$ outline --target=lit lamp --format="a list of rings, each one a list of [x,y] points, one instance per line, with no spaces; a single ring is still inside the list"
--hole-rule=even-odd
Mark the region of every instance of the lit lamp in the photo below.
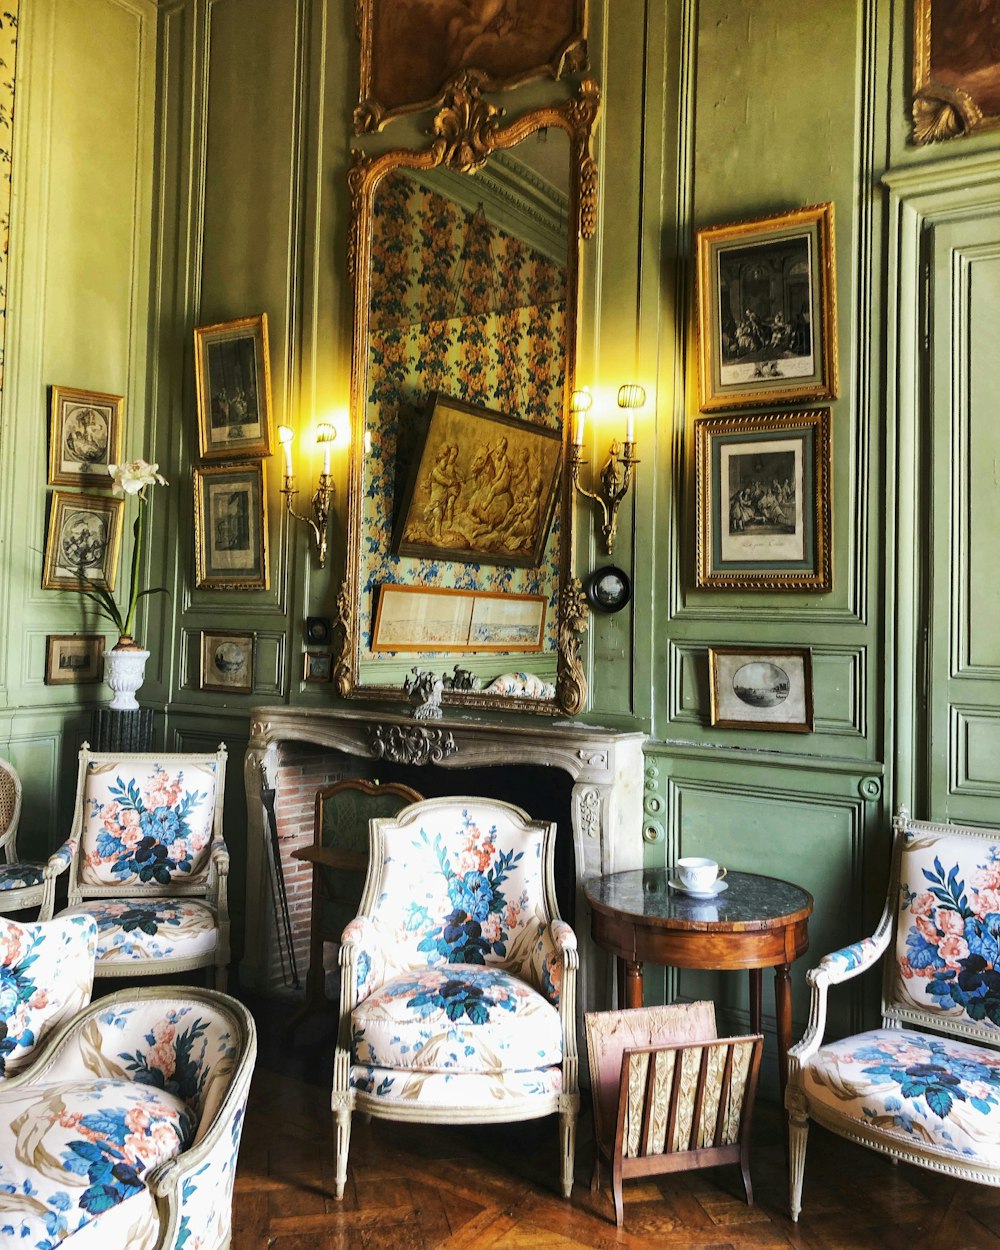
[[[336,438],[336,429],[332,423],[324,422],[317,425],[316,440],[323,450],[323,465],[316,489],[311,501],[311,517],[296,512],[293,506],[293,497],[299,493],[295,485],[291,448],[295,435],[293,430],[286,425],[279,426],[278,435],[284,454],[284,484],[281,491],[285,498],[285,506],[289,515],[310,525],[316,542],[319,567],[325,567],[329,516],[334,490],[330,475],[331,459],[331,446]]]
[[[573,432],[570,463],[572,481],[576,490],[599,505],[602,517],[602,533],[607,554],[612,554],[617,522],[617,511],[631,484],[634,466],[638,464],[634,426],[635,412],[645,405],[645,392],[643,386],[633,383],[620,386],[618,393],[618,406],[626,411],[626,433],[624,446],[616,439],[612,441],[608,459],[600,473],[601,486],[599,491],[588,490],[579,483],[580,469],[583,459],[583,443],[586,415],[592,404],[592,398],[588,390],[573,391],[570,402],[570,408]]]

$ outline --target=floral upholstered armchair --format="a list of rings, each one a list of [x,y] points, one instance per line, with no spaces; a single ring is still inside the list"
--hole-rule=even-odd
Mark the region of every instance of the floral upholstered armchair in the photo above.
[[[807,976],[812,988],[811,1018],[803,1039],[790,1051],[786,1103],[790,1120],[790,1203],[793,1220],[799,1218],[809,1118],[841,1135],[902,1160],[977,1182],[1000,1186],[1000,831],[914,821],[902,807],[894,821],[893,861],[886,907],[875,935],[825,957]],[[828,990],[881,963],[883,967],[883,1028],[823,1044]]]
[[[61,915],[92,914],[98,925],[96,976],[129,976],[174,973],[200,967],[214,967],[216,989],[225,989],[230,954],[227,891],[229,859],[222,833],[222,811],[227,753],[224,744],[212,754],[129,754],[92,752],[86,743],[80,751],[76,804],[70,836],[48,862],[42,918],[52,915],[56,875],[68,868],[68,907]]]
[[[38,906],[42,902],[45,890],[45,864],[18,860],[16,843],[22,802],[22,786],[16,770],[6,760],[0,760],[0,914]]]
[[[359,914],[342,936],[340,1026],[334,1064],[332,1105],[336,1118],[336,1195],[344,1196],[352,1110],[356,1108],[380,1118],[448,1123],[525,1120],[559,1112],[561,1132],[561,1185],[566,1198],[572,1189],[578,1095],[575,991],[578,960],[575,934],[558,916],[553,886],[554,825],[531,821],[525,812],[508,804],[484,799],[444,798],[415,803],[395,817],[371,820],[369,869]]]
[[[246,1101],[257,1049],[253,1019],[241,1004],[213,990],[159,987],[121,991],[88,1007],[53,1035],[26,1072],[0,1083],[0,1244],[51,1250],[68,1243],[75,1250],[195,1250],[222,1250],[230,1245],[233,1181]]]

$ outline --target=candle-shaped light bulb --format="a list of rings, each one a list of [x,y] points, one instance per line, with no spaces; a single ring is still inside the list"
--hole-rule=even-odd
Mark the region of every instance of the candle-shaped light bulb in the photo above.
[[[278,436],[284,450],[285,474],[286,479],[293,476],[291,445],[294,438],[294,432],[288,425],[281,425],[278,429]]]
[[[582,446],[584,439],[585,422],[586,414],[593,402],[591,393],[587,387],[572,391],[570,402],[570,409],[574,419],[573,440],[576,446]]]
[[[323,465],[322,472],[324,476],[329,476],[331,464],[331,445],[335,441],[337,432],[335,426],[328,422],[318,424],[316,435],[317,442],[323,446]]]
[[[626,410],[626,442],[632,444],[635,440],[635,411],[643,407],[646,398],[644,389],[641,385],[633,383],[621,385],[618,392],[618,406]]]

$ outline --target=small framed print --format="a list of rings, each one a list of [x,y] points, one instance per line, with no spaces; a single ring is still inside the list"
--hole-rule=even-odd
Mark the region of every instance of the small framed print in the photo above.
[[[698,346],[700,407],[704,411],[753,405],[836,398],[838,392],[834,244],[834,210],[831,202],[737,224],[711,227],[698,231]]]
[[[627,605],[631,597],[631,581],[625,571],[616,566],[608,565],[597,569],[585,580],[584,591],[587,601],[593,610],[601,613],[610,614],[620,611]]]
[[[196,563],[196,585],[200,588],[242,590],[267,590],[269,583],[266,499],[262,463],[252,463],[196,467],[194,473]]]
[[[306,682],[325,683],[330,681],[332,676],[332,655],[328,653],[304,652],[303,679]]]
[[[238,693],[253,693],[254,655],[255,633],[221,631],[215,632],[201,631],[200,689],[205,690]]]
[[[77,684],[90,684],[100,682],[103,676],[105,637],[101,635],[78,635],[51,635],[46,638],[46,663],[44,680],[46,685]]]
[[[266,313],[255,316],[198,328],[194,332],[200,457],[206,460],[270,454],[272,445],[269,355]]]
[[[112,485],[107,468],[120,462],[124,397],[53,385],[51,389],[49,461],[49,484],[91,487]]]
[[[832,590],[831,554],[831,465],[830,410],[826,408],[784,414],[701,418],[696,423],[696,487],[698,526],[696,585],[701,588],[828,591]]]
[[[100,589],[114,591],[120,549],[124,499],[53,491],[43,570],[42,588],[77,590]]]
[[[808,648],[743,647],[708,647],[712,726],[720,728],[759,729],[804,733],[813,732],[813,702],[811,652]]]

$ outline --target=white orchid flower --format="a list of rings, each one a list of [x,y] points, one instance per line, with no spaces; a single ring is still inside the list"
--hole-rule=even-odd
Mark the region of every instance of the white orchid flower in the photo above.
[[[113,480],[113,489],[115,493],[122,493],[130,495],[136,495],[147,486],[157,484],[168,485],[167,481],[158,471],[158,464],[137,459],[118,465],[108,465],[108,471]]]

